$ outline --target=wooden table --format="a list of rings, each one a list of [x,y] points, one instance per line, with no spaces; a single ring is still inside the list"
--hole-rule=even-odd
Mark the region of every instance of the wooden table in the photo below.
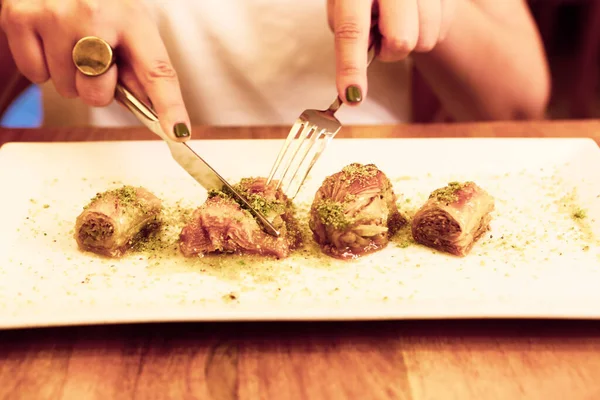
[[[240,399],[354,399],[359,400],[382,399],[545,399],[600,399],[600,322],[582,321],[506,321],[423,321],[356,323],[276,323],[168,324],[63,328],[6,331],[0,333],[0,398],[14,399],[215,399],[219,400]],[[506,123],[480,124],[345,128],[340,136],[353,137],[532,136],[590,136],[600,143],[600,121],[584,122]],[[135,129],[90,129],[0,130],[0,144],[7,141],[151,139],[153,135]],[[195,128],[196,138],[272,138],[285,136],[285,129],[271,128],[209,129]]]

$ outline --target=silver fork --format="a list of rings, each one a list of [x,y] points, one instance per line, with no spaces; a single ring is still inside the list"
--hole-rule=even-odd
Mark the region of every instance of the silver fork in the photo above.
[[[300,190],[311,170],[327,146],[339,131],[342,125],[334,115],[343,103],[339,96],[333,102],[326,110],[307,109],[301,114],[292,127],[273,165],[268,177],[267,184],[269,184],[274,180],[278,181],[276,188],[280,188],[290,199],[294,199]],[[368,67],[376,55],[378,45],[377,40],[372,40],[368,52]],[[308,165],[304,173],[298,173],[304,165]],[[290,156],[284,164],[285,155]],[[293,146],[293,151],[288,152]],[[309,157],[312,152],[314,156]]]

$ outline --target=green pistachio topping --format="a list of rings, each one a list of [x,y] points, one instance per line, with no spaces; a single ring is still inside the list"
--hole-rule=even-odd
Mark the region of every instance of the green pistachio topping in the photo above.
[[[98,193],[93,197],[88,205],[83,208],[87,208],[93,203],[105,199],[108,197],[115,197],[119,202],[123,206],[127,206],[131,205],[141,207],[144,205],[140,201],[135,187],[126,185],[120,188],[107,191],[106,192]]]
[[[582,219],[586,218],[587,214],[586,211],[580,208],[578,208],[572,213],[572,217],[575,219]]]
[[[343,229],[349,225],[350,223],[345,212],[343,203],[342,203],[327,199],[325,199],[320,201],[316,207],[317,214],[322,224],[326,226],[330,226],[336,229]]]
[[[458,182],[451,182],[446,186],[435,190],[430,194],[429,199],[434,198],[438,201],[448,203],[452,203],[458,201],[458,192],[471,183],[471,182],[460,183]]]

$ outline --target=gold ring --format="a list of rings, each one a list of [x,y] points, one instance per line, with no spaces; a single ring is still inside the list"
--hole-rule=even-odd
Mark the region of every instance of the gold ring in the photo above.
[[[72,59],[77,69],[85,75],[94,77],[104,74],[115,62],[115,55],[113,50],[107,42],[97,37],[91,36],[80,39],[75,45],[72,52]]]

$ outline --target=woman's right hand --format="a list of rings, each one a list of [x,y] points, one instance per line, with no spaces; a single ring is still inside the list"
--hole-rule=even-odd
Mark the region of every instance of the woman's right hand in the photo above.
[[[142,100],[149,101],[157,113],[164,131],[174,139],[184,141],[190,137],[190,122],[182,97],[177,76],[156,25],[142,0],[3,0],[0,10],[0,26],[6,34],[14,60],[21,73],[34,83],[41,84],[50,79],[60,95],[69,98],[79,98],[90,106],[102,107],[111,103],[114,97],[117,78]],[[89,78],[77,70],[72,61],[72,50],[77,41],[86,36],[96,36],[103,39],[119,52],[118,70],[115,64],[103,75]]]

